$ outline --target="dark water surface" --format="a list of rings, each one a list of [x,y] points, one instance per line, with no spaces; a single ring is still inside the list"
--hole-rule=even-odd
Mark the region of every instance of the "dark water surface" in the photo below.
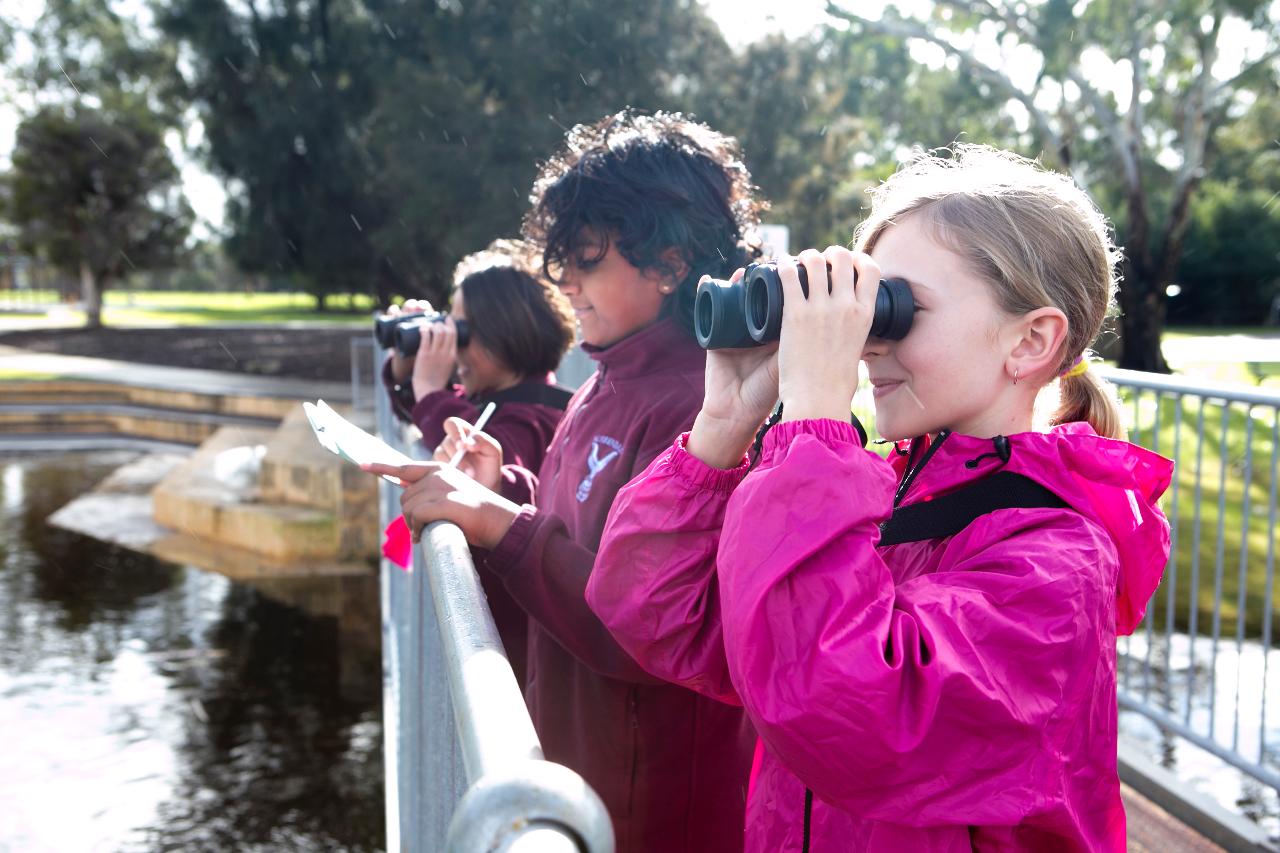
[[[334,617],[310,615],[218,575],[159,561],[47,526],[43,519],[137,454],[102,452],[0,456],[0,851],[378,850],[384,845],[379,674],[376,633],[357,638]],[[376,583],[361,580],[355,595],[377,595]],[[307,589],[304,594],[322,600],[329,592]]]

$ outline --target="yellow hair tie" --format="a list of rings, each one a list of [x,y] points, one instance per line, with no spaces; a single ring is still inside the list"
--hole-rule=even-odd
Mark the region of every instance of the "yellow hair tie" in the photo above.
[[[1082,356],[1076,360],[1071,368],[1059,375],[1062,379],[1078,376],[1086,372],[1089,368],[1089,362]]]

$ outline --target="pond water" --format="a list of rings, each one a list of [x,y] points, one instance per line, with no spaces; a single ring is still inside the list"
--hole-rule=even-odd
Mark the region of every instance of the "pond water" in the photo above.
[[[358,637],[336,617],[310,615],[218,575],[160,561],[47,526],[43,519],[138,454],[102,452],[0,456],[0,733],[0,850],[152,851],[273,850],[374,851],[384,846],[380,695],[376,621]],[[377,596],[375,578],[352,587],[349,578],[341,594]],[[307,590],[316,600],[330,594],[324,590]]]

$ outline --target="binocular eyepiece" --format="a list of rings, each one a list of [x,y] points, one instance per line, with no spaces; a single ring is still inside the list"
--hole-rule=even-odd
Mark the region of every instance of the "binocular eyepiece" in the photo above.
[[[704,280],[698,287],[694,309],[695,334],[699,343],[705,349],[743,348],[759,346],[779,339],[783,313],[783,292],[776,262],[748,265],[742,279],[736,283],[713,279]],[[879,281],[870,336],[899,341],[910,331],[914,312],[914,301],[909,286],[900,278]],[[800,282],[807,295],[808,289],[807,273],[803,266],[796,266]]]
[[[433,323],[443,323],[449,315],[442,312],[377,317],[375,321],[374,330],[376,340],[383,349],[394,347],[404,357],[413,357],[420,347],[423,327]],[[465,320],[454,320],[457,331],[457,346],[462,347],[468,346],[470,337],[469,328]]]

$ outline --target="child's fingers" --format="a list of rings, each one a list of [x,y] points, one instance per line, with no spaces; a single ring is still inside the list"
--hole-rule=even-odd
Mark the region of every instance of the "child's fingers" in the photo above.
[[[494,436],[482,431],[475,431],[471,424],[460,418],[450,417],[443,424],[447,436],[441,444],[441,448],[446,450],[448,456],[442,461],[447,461],[453,457],[459,449],[466,449],[467,453],[495,459],[500,465],[503,451],[500,443]]]
[[[442,425],[446,435],[446,440],[452,440],[455,442],[466,439],[473,432],[472,425],[467,421],[458,417],[449,417],[444,421]]]
[[[805,301],[805,296],[800,282],[795,259],[789,256],[780,258],[775,262],[782,291],[784,304],[790,306],[801,307]],[[789,312],[784,311],[783,322],[785,322]],[[790,313],[796,313],[793,308]]]
[[[830,291],[825,256],[814,249],[806,249],[799,254],[798,259],[805,269],[808,282],[808,302],[815,304],[822,304],[827,301]]]
[[[457,439],[446,435],[446,436],[436,447],[433,453],[433,461],[447,463],[455,453],[457,449]]]
[[[431,470],[424,464],[396,465],[374,462],[372,463],[361,463],[360,468],[365,471],[379,475],[393,477],[399,480],[402,485],[418,481]]]
[[[830,291],[833,298],[843,300],[853,300],[855,296],[855,270],[853,253],[843,247],[837,246],[829,246],[822,254],[825,264],[830,268]]]
[[[479,452],[485,455],[501,458],[502,452],[501,446],[497,439],[483,431],[469,433],[467,443],[470,452]]]
[[[881,277],[881,270],[878,264],[868,255],[864,253],[848,253],[855,272],[856,279],[855,283],[854,294],[860,306],[866,311],[869,318],[874,317],[874,310]]]

